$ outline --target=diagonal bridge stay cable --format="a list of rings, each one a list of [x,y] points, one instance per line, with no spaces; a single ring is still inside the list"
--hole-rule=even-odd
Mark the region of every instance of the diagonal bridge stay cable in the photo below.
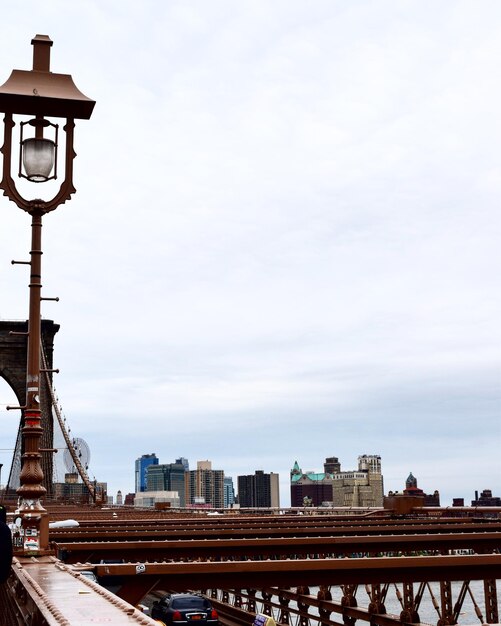
[[[55,395],[54,390],[47,366],[47,361],[43,344],[41,341],[41,360],[47,384],[51,398],[51,403],[55,413],[62,433],[66,444],[69,451],[80,476],[91,496],[93,501],[96,502],[96,491],[94,486],[90,480],[87,473],[80,460],[72,443],[65,426],[57,400]]]

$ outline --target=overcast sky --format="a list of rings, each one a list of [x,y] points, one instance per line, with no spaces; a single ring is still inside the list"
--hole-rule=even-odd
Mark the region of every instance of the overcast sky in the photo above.
[[[81,91],[98,102],[91,120],[76,122],[75,196],[43,220],[43,296],[60,296],[60,303],[43,302],[43,316],[62,325],[55,342],[56,388],[73,435],[85,439],[91,448],[90,477],[108,482],[110,495],[134,490],[134,459],[154,451],[164,464],[184,455],[193,467],[205,458],[234,478],[260,469],[280,474],[281,504],[290,504],[289,472],[296,459],[303,470],[321,471],[326,456],[338,456],[345,471],[355,469],[360,454],[381,454],[385,491],[402,489],[411,470],[426,493],[439,489],[443,505],[487,488],[501,497],[501,294],[501,5],[498,1],[216,0],[25,1],[4,6],[0,26],[0,84],[15,69],[32,69],[32,37],[39,32],[52,38],[51,71],[70,74]],[[0,198],[0,319],[26,319],[28,302],[28,270],[9,261],[30,256],[30,218],[5,198]],[[0,462],[8,465],[20,415],[0,407]],[[15,403],[12,390],[0,380],[0,405]],[[32,197],[48,194],[40,184]]]

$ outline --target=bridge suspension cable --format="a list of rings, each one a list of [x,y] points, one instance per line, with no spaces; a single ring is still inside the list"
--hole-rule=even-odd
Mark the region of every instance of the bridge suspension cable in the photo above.
[[[66,428],[65,420],[62,416],[61,411],[47,367],[47,361],[44,347],[41,341],[41,361],[46,379],[47,386],[51,399],[51,404],[56,417],[67,447],[78,473],[89,492],[94,502],[96,501],[96,489],[89,477],[86,470],[82,464],[75,448],[69,436],[69,432]]]

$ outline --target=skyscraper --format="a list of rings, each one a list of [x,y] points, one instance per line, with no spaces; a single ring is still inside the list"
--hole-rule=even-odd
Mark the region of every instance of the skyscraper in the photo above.
[[[238,476],[238,501],[241,507],[248,508],[262,508],[279,507],[279,475],[275,473],[266,474],[261,470],[257,470],[254,475],[250,475]]]
[[[188,474],[187,493],[186,504],[190,505],[203,503],[214,508],[224,508],[224,474],[223,470],[212,470],[212,463],[208,461],[197,461],[197,470],[191,470]]]
[[[135,461],[135,489],[136,493],[145,491],[147,486],[146,480],[146,476],[147,468],[151,465],[157,465],[159,461],[155,453],[143,455]]]
[[[185,472],[183,464],[176,461],[176,463],[166,464],[153,464],[147,467],[147,486],[146,491],[167,491],[178,492],[181,507],[185,507]]]
[[[235,495],[233,481],[232,477],[224,477],[224,507],[227,508],[231,507],[235,502]]]

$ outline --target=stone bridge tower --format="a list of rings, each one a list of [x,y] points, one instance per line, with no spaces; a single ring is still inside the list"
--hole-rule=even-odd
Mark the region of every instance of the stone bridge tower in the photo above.
[[[27,349],[27,333],[28,325],[26,321],[0,321],[0,377],[4,379],[15,393],[18,403],[21,408],[25,404],[26,392]],[[42,413],[42,423],[43,433],[40,443],[41,448],[49,449],[53,447],[53,421],[51,403],[51,398],[46,380],[45,374],[41,374],[40,405]],[[16,490],[19,486],[19,475],[21,468],[21,457],[22,451],[21,430],[24,414],[22,410],[21,412],[12,465],[7,485],[9,491]],[[47,363],[47,369],[52,369],[53,359],[54,337],[60,327],[51,320],[41,320],[41,337]],[[43,485],[46,489],[48,498],[53,494],[53,460],[52,453],[46,451],[42,456],[41,464],[44,472]],[[49,371],[49,377],[52,382],[52,375]]]

